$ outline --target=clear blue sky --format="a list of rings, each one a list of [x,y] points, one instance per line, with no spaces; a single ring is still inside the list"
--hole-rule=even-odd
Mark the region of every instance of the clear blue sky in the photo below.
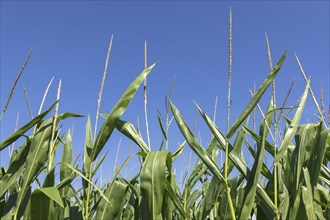
[[[236,118],[250,99],[249,89],[253,89],[254,82],[258,86],[269,73],[269,67],[265,42],[265,32],[268,33],[274,65],[287,48],[288,56],[276,80],[278,103],[282,103],[292,80],[296,77],[296,83],[287,105],[293,105],[303,91],[305,84],[294,57],[294,52],[298,55],[307,75],[311,77],[311,85],[318,98],[322,82],[326,106],[329,106],[329,1],[202,1],[154,1],[45,1],[1,1],[1,109],[3,108],[13,82],[31,47],[35,46],[34,52],[18,84],[8,109],[1,123],[1,141],[14,130],[17,111],[20,114],[19,127],[29,121],[29,115],[23,92],[23,85],[26,87],[33,114],[36,115],[45,89],[51,78],[55,78],[45,105],[47,108],[56,98],[57,83],[62,79],[62,89],[59,110],[91,116],[94,126],[98,95],[109,39],[113,33],[114,38],[109,67],[103,94],[101,112],[109,113],[121,94],[131,82],[143,69],[143,49],[145,39],[148,44],[148,65],[160,60],[148,79],[148,110],[150,126],[151,142],[153,150],[159,149],[161,133],[157,120],[157,108],[164,114],[165,110],[164,100],[170,89],[172,78],[176,75],[175,85],[172,98],[192,129],[195,111],[193,100],[197,102],[205,112],[213,115],[215,97],[219,96],[217,115],[217,123],[224,132],[226,118],[229,11],[231,5],[233,13],[233,68],[232,91],[232,119]],[[138,116],[144,138],[143,91],[141,87],[128,109],[122,118],[135,124]],[[74,154],[82,153],[86,118],[81,118],[64,121],[63,131],[74,125]],[[129,141],[116,132],[105,147],[110,150],[107,163],[112,167],[115,153],[120,138],[123,137],[120,156],[120,163],[126,158]],[[170,151],[174,151],[183,139],[177,128],[176,124],[172,124],[170,131]],[[314,119],[315,108],[310,97],[302,121],[306,122]],[[210,137],[200,116],[197,130],[201,132],[202,142],[206,146]],[[270,98],[270,89],[261,101],[264,108]],[[1,152],[1,165],[6,164],[7,150]],[[132,144],[130,152],[135,152],[139,149]]]

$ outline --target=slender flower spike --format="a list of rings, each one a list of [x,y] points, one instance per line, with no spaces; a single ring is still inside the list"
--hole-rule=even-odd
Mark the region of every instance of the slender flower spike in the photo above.
[[[111,52],[112,47],[113,35],[112,35],[110,39],[107,55],[105,65],[102,79],[100,88],[99,93],[97,104],[96,120],[95,124],[94,133],[94,138],[96,138],[96,133],[98,121],[99,113],[101,105],[102,96],[103,92],[104,84],[106,77],[107,70],[108,68],[108,64]]]

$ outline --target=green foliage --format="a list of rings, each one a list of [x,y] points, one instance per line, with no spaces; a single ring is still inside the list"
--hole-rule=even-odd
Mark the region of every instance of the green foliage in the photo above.
[[[329,219],[330,215],[330,170],[328,166],[330,157],[330,129],[325,129],[322,123],[299,124],[308,95],[309,80],[307,84],[292,120],[286,118],[282,136],[274,136],[279,134],[273,115],[279,110],[284,110],[289,108],[278,109],[271,100],[257,132],[249,127],[249,120],[266,90],[279,72],[286,56],[285,53],[233,124],[226,135],[196,103],[196,107],[212,135],[212,141],[205,147],[189,127],[177,107],[169,101],[168,106],[172,111],[174,120],[184,138],[175,151],[164,150],[152,151],[133,124],[120,119],[141,84],[156,64],[145,69],[130,85],[109,114],[102,114],[105,120],[97,136],[93,137],[90,117],[88,115],[85,131],[85,140],[81,164],[72,160],[73,138],[70,130],[61,135],[57,125],[69,117],[81,117],[74,113],[65,113],[58,115],[55,127],[53,117],[49,115],[56,103],[0,143],[0,152],[20,138],[24,143],[14,149],[7,167],[0,167],[0,219],[135,219],[231,219],[235,212],[237,219]],[[115,171],[113,179],[104,184],[99,183],[96,176],[112,148],[106,149],[112,134],[115,129],[139,147],[139,151],[127,156],[126,161]],[[171,166],[177,160],[185,160],[184,154],[189,146],[200,160],[196,161],[178,184],[175,170]],[[132,157],[140,157],[140,170],[130,179],[125,179],[119,173]],[[159,131],[167,144],[169,136],[168,130],[171,120],[164,121],[158,116]],[[54,154],[62,148],[61,161],[50,169],[46,169],[50,161],[48,156],[51,148]],[[228,149],[227,162],[219,161],[219,154]],[[252,166],[246,165],[247,158],[253,158]],[[265,163],[265,153],[273,164]],[[34,128],[31,134],[27,134],[30,129]]]

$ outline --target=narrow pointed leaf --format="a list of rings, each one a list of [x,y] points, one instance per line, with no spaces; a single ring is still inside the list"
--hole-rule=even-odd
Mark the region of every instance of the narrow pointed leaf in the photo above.
[[[32,127],[40,122],[56,105],[57,103],[56,101],[51,107],[44,112],[37,116],[29,122],[23,126],[7,138],[2,142],[0,144],[0,151],[14,142],[20,137],[28,130]]]
[[[54,119],[50,118],[45,121],[41,124],[34,137],[32,138],[31,143],[30,150],[27,157],[26,162],[25,169],[23,173],[22,180],[22,185],[21,189],[18,194],[18,197],[16,203],[16,208],[14,212],[15,217],[19,208],[28,189],[34,179],[39,173],[44,166],[47,161],[48,153],[52,130],[53,120]]]
[[[98,162],[95,166],[92,172],[92,177],[95,175],[99,168],[102,164],[107,155],[109,151],[109,149],[100,159]]]
[[[170,102],[171,107],[174,117],[181,132],[185,138],[188,144],[191,148],[200,158],[209,169],[212,174],[216,176],[222,182],[224,182],[224,178],[221,173],[215,162],[214,162],[206,152],[204,148],[200,145],[187,125],[182,117],[181,113],[178,110],[173,104],[174,103]]]
[[[182,205],[178,199],[170,183],[166,180],[166,189],[170,196],[170,197],[175,205],[176,207],[184,218],[186,215],[182,206]]]
[[[6,174],[1,177],[0,182],[0,199],[6,191],[14,184],[17,182],[24,169],[24,164],[30,148],[30,144],[31,142],[27,137],[27,140],[24,145],[20,148],[14,151],[13,155],[12,155],[10,164],[6,173]]]
[[[256,156],[256,159],[253,165],[251,172],[248,177],[247,184],[245,187],[245,192],[243,200],[242,207],[239,214],[239,219],[248,219],[251,214],[252,209],[255,201],[255,199],[259,177],[261,172],[264,158],[265,144],[269,130],[269,126],[271,123],[272,118],[272,114],[270,112],[273,106],[272,97],[268,107],[267,114],[265,118],[261,124],[260,129],[261,142],[258,144],[258,148]]]
[[[281,144],[279,151],[274,160],[274,163],[277,163],[284,155],[284,154],[288,147],[291,142],[291,140],[294,135],[296,131],[306,103],[308,92],[309,84],[309,80],[306,85],[306,87],[301,99],[299,106],[292,121],[291,122],[289,127],[285,134],[284,138]]]
[[[70,131],[67,134],[63,150],[62,155],[62,160],[60,161],[70,164],[72,163],[72,137]],[[68,177],[69,177],[72,175],[72,171],[66,166],[62,164],[60,166],[60,179],[61,181]]]
[[[285,51],[285,52],[280,59],[269,75],[263,82],[253,97],[243,111],[238,117],[235,122],[234,122],[227,135],[226,136],[228,139],[232,137],[238,128],[250,114],[258,103],[264,93],[268,87],[272,82],[276,76],[285,60],[287,51]]]
[[[159,125],[161,129],[163,135],[166,141],[168,139],[163,125],[161,119],[159,115],[157,116]]]
[[[182,152],[186,143],[186,141],[184,141],[179,147],[172,155],[172,160],[174,161]]]
[[[156,64],[156,63],[145,69],[144,70],[132,83],[127,89],[119,100],[114,107],[111,112],[102,125],[101,129],[96,138],[92,152],[92,156],[91,158],[93,162],[96,159],[98,155],[105,145],[107,141],[110,137],[120,117],[126,110],[130,102],[134,96],[140,85],[150,72],[152,69]]]
[[[226,139],[219,129],[213,122],[200,108],[196,103],[196,106],[210,130],[222,148],[222,150],[225,150],[226,143]],[[232,150],[234,149],[231,145],[229,142],[229,158],[231,162],[232,163],[233,163],[240,172],[245,176],[247,175],[247,168],[245,164],[238,154],[238,150]]]
[[[105,197],[103,193],[93,182],[89,181],[89,179],[84,176],[79,170],[75,168],[70,164],[64,162],[62,163],[71,169],[71,170],[80,176],[86,181],[92,185],[96,190],[97,191],[100,193],[101,197],[103,197],[110,205],[111,207],[111,204],[109,200]]]
[[[93,144],[92,130],[91,125],[90,116],[88,116],[86,126],[85,138],[84,151],[84,171],[88,176],[91,169],[92,163],[91,155],[93,147],[94,142]]]

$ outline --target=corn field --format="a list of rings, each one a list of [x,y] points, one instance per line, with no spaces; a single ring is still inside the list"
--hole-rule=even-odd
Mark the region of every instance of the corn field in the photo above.
[[[208,145],[201,144],[199,139],[188,125],[176,105],[168,97],[167,104],[168,115],[173,116],[173,126],[177,126],[184,140],[176,151],[168,151],[168,127],[171,120],[163,120],[158,116],[159,126],[166,149],[151,150],[150,140],[144,140],[138,129],[131,122],[125,121],[121,118],[140,86],[159,64],[155,63],[145,68],[132,82],[108,114],[96,114],[104,118],[98,132],[93,132],[90,116],[81,119],[82,115],[68,112],[58,113],[57,108],[60,101],[60,96],[47,110],[39,112],[37,116],[10,135],[1,140],[0,147],[1,155],[17,140],[22,140],[23,144],[14,148],[9,163],[0,169],[0,216],[2,220],[35,219],[101,219],[188,219],[310,219],[330,219],[330,170],[329,166],[330,154],[330,130],[327,123],[324,110],[318,111],[320,122],[304,124],[300,121],[308,97],[315,99],[307,77],[305,90],[295,106],[277,106],[275,102],[275,93],[270,97],[267,109],[260,109],[259,102],[268,88],[271,88],[277,74],[281,74],[281,69],[288,52],[284,53],[253,95],[251,99],[231,125],[229,124],[230,102],[230,78],[231,70],[229,70],[228,107],[228,123],[226,131],[222,131],[211,118],[196,104],[196,108],[213,137]],[[113,178],[105,184],[100,184],[97,180],[97,175],[103,162],[107,160],[105,150],[114,130],[118,130],[124,138],[131,140],[140,150],[127,157],[121,166],[117,169]],[[70,130],[62,131],[59,124],[72,117],[86,121],[84,148],[81,153],[81,164],[74,160],[72,154],[72,135]],[[172,166],[175,160],[180,160],[184,148],[190,148],[198,158],[182,187],[178,184],[175,170]],[[125,165],[132,157],[138,157],[141,163],[139,171],[129,179],[122,178],[120,173]],[[263,117],[256,129],[249,127],[254,111],[260,111]],[[247,166],[247,157],[253,157],[253,166]],[[219,163],[220,152],[225,155],[224,163]],[[265,164],[266,154],[270,156],[271,163]],[[243,155],[242,148],[247,148],[250,155]],[[5,117],[7,102],[1,117]],[[287,112],[295,112],[290,119]],[[55,164],[58,157],[62,160]],[[300,68],[300,62],[296,56]]]

